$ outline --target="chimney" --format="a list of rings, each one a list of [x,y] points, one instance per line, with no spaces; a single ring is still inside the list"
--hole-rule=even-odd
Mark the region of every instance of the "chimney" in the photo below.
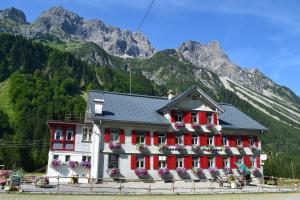
[[[168,100],[170,100],[174,98],[175,96],[175,92],[172,90],[168,90],[167,94],[168,96]]]
[[[102,115],[104,100],[105,99],[94,99],[94,107],[95,111],[94,109],[95,114]]]

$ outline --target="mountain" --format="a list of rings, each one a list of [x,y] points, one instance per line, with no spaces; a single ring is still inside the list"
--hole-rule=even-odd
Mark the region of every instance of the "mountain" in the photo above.
[[[43,37],[46,35],[53,35],[63,41],[94,42],[102,47],[111,54],[126,57],[151,57],[156,51],[147,38],[140,32],[132,32],[127,30],[123,30],[106,24],[99,20],[86,20],[76,14],[61,7],[53,7],[49,10],[45,11],[31,24],[27,24],[25,16],[23,12],[14,8],[4,9],[0,14],[0,21],[1,27],[0,31],[5,32],[9,32],[15,34],[21,34],[29,38],[34,38]],[[9,21],[5,19],[9,19],[16,23],[3,26]],[[22,24],[22,27],[14,27]]]

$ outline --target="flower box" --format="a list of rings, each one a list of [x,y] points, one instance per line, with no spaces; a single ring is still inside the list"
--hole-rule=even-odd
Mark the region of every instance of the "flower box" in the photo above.
[[[175,150],[181,153],[184,153],[186,150],[184,146],[182,145],[176,144],[175,146]]]
[[[177,174],[181,177],[185,176],[187,173],[186,169],[184,168],[183,168],[179,167],[181,168],[176,168],[176,170]]]
[[[225,146],[224,149],[226,153],[231,153],[231,149],[230,146]]]
[[[217,169],[213,167],[211,167],[210,166],[209,171],[212,176],[216,176],[217,174]]]
[[[147,170],[143,168],[136,168],[138,169],[134,169],[136,170],[134,171],[137,176],[141,178],[143,178],[144,176],[144,178],[148,176],[149,175]]]
[[[80,167],[90,169],[91,167],[91,163],[88,161],[83,161],[80,163]]]
[[[51,162],[51,166],[53,167],[57,167],[61,166],[61,161],[57,159],[53,159]]]
[[[44,188],[48,187],[49,183],[49,178],[46,176],[42,176],[38,177],[34,177],[33,182],[33,183],[35,186],[39,186],[40,188]]]
[[[224,170],[226,175],[232,174],[233,173],[231,168],[226,167],[225,170]]]
[[[136,145],[136,149],[142,152],[143,151],[145,151],[147,147],[145,146],[147,145],[139,143]]]
[[[68,161],[67,166],[72,169],[78,167],[78,162],[74,161]]]
[[[112,168],[110,171],[109,175],[111,176],[115,176],[119,174],[120,173],[120,169],[118,168]]]
[[[200,153],[201,149],[202,148],[198,145],[193,145],[191,148],[191,150],[195,153]]]
[[[121,144],[118,142],[111,142],[109,143],[109,147],[112,151],[116,151],[121,149]]]
[[[12,171],[10,170],[0,170],[0,177],[9,178],[12,173]]]
[[[211,123],[207,123],[206,126],[207,129],[210,130],[214,130],[215,126],[215,125]]]
[[[203,174],[203,170],[200,168],[194,168],[196,167],[192,168],[192,172],[193,172],[195,176],[199,177]]]
[[[209,151],[214,152],[212,151],[217,151],[216,147],[214,146],[210,146],[208,147]]]
[[[201,125],[197,123],[193,123],[192,126],[192,128],[196,130],[196,129],[200,129],[201,127]]]
[[[165,168],[160,168],[158,171],[159,176],[164,177],[168,176],[170,173],[169,169]]]
[[[174,126],[176,129],[180,129],[185,127],[185,123],[183,122],[175,122]]]
[[[159,148],[159,152],[165,152],[169,151],[169,146],[166,144],[161,144],[157,147]]]
[[[203,151],[208,151],[209,149],[209,147],[207,146],[203,146],[199,148]]]

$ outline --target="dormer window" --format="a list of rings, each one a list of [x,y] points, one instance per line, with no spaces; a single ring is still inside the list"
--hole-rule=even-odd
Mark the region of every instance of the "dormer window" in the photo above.
[[[183,113],[176,113],[175,116],[175,122],[182,122],[182,117],[183,119],[182,114]]]
[[[192,96],[191,94],[191,99],[194,100],[198,100],[198,95],[194,94]]]

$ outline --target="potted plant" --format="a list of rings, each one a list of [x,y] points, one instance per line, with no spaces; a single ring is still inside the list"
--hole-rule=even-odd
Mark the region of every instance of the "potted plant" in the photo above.
[[[169,169],[165,168],[160,168],[158,171],[159,176],[163,178],[164,178],[169,175],[170,175],[170,173]]]
[[[193,123],[192,126],[193,129],[197,130],[201,128],[201,125],[197,123]]]
[[[142,152],[146,150],[146,145],[141,143],[139,143],[136,145],[136,149]]]
[[[181,167],[177,168],[176,169],[177,174],[181,177],[185,177],[187,173],[186,169]]]
[[[136,168],[138,169],[134,169],[136,170],[134,171],[136,175],[140,178],[145,178],[149,175],[147,170],[143,168]]]
[[[233,173],[231,168],[226,167],[225,170],[224,170],[226,175],[232,174]]]
[[[206,126],[207,129],[209,130],[213,130],[215,126],[215,125],[211,123],[207,123]]]
[[[199,177],[203,174],[203,170],[200,168],[194,168],[196,167],[192,168],[192,172],[193,172],[195,176]]]
[[[224,149],[227,154],[231,153],[231,149],[230,146],[225,146]]]
[[[185,123],[183,122],[175,122],[174,126],[176,129],[180,129],[185,127]]]
[[[230,183],[231,188],[235,189],[236,187],[237,189],[237,184],[236,180],[237,180],[235,176],[231,174],[231,175],[228,176],[228,180]]]
[[[68,167],[72,169],[76,168],[77,166],[78,168],[78,162],[74,161],[68,161],[67,164]]]
[[[183,145],[177,144],[175,146],[175,150],[179,152],[180,153],[184,153],[186,149],[185,148]]]
[[[121,149],[121,144],[118,142],[111,142],[109,143],[109,147],[112,151],[116,151]]]
[[[112,168],[110,171],[110,176],[113,176],[111,177],[118,175],[120,173],[120,169],[118,168]]]
[[[80,167],[87,168],[85,169],[90,169],[91,168],[91,164],[90,161],[83,161],[80,163]]]
[[[33,183],[34,185],[39,187],[41,188],[45,188],[49,187],[49,178],[46,176],[42,176],[38,177],[39,176],[35,177],[34,178]]]
[[[53,167],[57,167],[61,166],[61,161],[57,159],[53,159],[51,162],[51,166]]]
[[[191,150],[195,153],[200,153],[201,149],[199,145],[193,145],[191,148]]]
[[[165,152],[169,151],[169,146],[166,144],[160,144],[158,147],[160,152]]]
[[[217,169],[213,167],[211,167],[210,166],[209,171],[212,177],[215,177],[217,174]]]

